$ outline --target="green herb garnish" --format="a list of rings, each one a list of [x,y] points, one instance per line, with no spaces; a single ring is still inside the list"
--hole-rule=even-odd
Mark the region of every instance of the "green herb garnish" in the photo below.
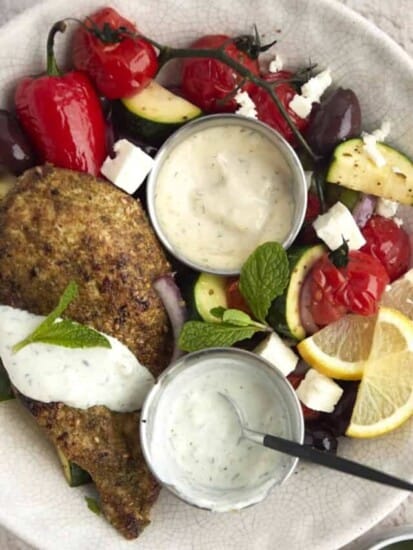
[[[239,341],[250,338],[257,332],[264,330],[256,326],[238,326],[227,323],[213,323],[198,321],[190,321],[185,323],[181,332],[179,339],[179,347],[184,351],[191,352],[213,347],[228,347]]]
[[[343,244],[335,250],[329,253],[328,256],[330,260],[334,265],[334,266],[338,268],[342,268],[347,266],[349,261],[349,247],[347,241],[342,236]]]
[[[85,496],[85,500],[89,509],[90,510],[94,513],[99,516],[101,515],[101,508],[99,503],[95,498],[91,497]]]
[[[289,277],[289,264],[286,252],[280,244],[275,242],[267,242],[258,247],[249,257],[241,269],[239,288],[254,315],[259,321],[264,322],[272,302],[277,297],[282,294],[288,283]]]
[[[21,341],[13,346],[13,352],[17,352],[26,346],[33,343],[44,343],[71,348],[78,348],[101,347],[110,348],[111,344],[107,338],[93,329],[70,320],[64,320],[60,319],[61,314],[66,310],[69,305],[78,295],[78,288],[76,283],[72,281],[66,288],[57,306],[31,334]]]
[[[257,248],[249,257],[241,270],[240,283],[240,290],[254,315],[260,322],[255,321],[251,316],[244,312],[236,309],[226,309],[222,307],[217,307],[210,310],[211,314],[222,322],[215,323],[199,321],[190,321],[184,324],[179,340],[179,347],[184,351],[190,352],[213,347],[228,347],[242,340],[250,338],[257,332],[269,332],[273,330],[264,322],[271,304],[276,297],[282,294],[288,283],[289,277],[289,263],[286,253],[280,244],[273,242],[268,242]]]

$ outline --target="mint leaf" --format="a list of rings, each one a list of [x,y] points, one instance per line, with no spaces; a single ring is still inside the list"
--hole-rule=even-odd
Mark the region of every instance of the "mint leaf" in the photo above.
[[[217,347],[228,347],[239,341],[252,337],[257,332],[264,329],[254,326],[238,326],[222,323],[211,323],[199,321],[190,321],[185,323],[181,332],[178,343],[181,350],[189,352],[201,350],[206,348]]]
[[[94,498],[86,496],[85,495],[85,500],[89,509],[90,510],[97,515],[101,515],[101,510],[99,502]]]
[[[256,326],[260,324],[255,323],[248,314],[240,310],[234,309],[228,309],[224,311],[222,318],[223,322],[237,326]],[[267,329],[263,325],[264,330]]]
[[[210,310],[210,314],[217,318],[218,319],[222,320],[223,318],[223,316],[226,310],[224,307],[220,306],[213,308]]]
[[[112,348],[109,340],[98,332],[91,328],[69,320],[59,320],[60,316],[78,294],[78,288],[76,283],[72,281],[66,288],[56,307],[32,333],[24,339],[12,347],[15,353],[31,343],[45,343],[72,348],[101,347]]]
[[[339,268],[346,267],[349,262],[349,247],[347,242],[342,235],[343,244],[336,249],[328,254],[329,259],[333,263],[335,267]]]
[[[71,348],[81,348],[100,347],[111,348],[111,344],[107,338],[98,332],[91,328],[69,320],[63,320],[55,323],[45,331],[31,339],[31,343],[36,342],[40,342],[60,346]]]
[[[276,242],[268,242],[259,246],[249,257],[244,264],[241,270],[239,288],[254,315],[259,321],[264,322],[269,310],[271,304],[276,297],[282,294],[288,283],[289,277],[289,264],[286,252],[280,244]]]

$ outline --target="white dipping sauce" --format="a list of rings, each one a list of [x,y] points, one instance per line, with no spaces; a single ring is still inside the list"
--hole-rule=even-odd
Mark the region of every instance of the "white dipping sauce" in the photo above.
[[[292,172],[281,152],[262,132],[242,126],[243,125],[224,125],[206,128],[190,135],[173,148],[159,169],[155,194],[155,209],[160,227],[176,251],[194,263],[207,268],[227,270],[238,270],[257,246],[268,241],[283,242],[291,230],[294,213],[294,203],[292,189]]]
[[[69,406],[84,409],[97,405],[103,405],[114,411],[126,412],[140,409],[147,394],[154,384],[154,378],[147,368],[141,365],[129,349],[116,339],[106,335],[112,348],[95,347],[91,348],[70,348],[40,343],[33,343],[14,353],[11,348],[30,334],[46,318],[25,311],[6,306],[0,304],[0,357],[13,385],[25,396],[45,403],[61,402]]]
[[[241,437],[241,429],[235,413],[231,406],[219,393],[227,394],[240,406],[249,428],[266,433],[291,437],[291,429],[287,406],[278,385],[259,364],[238,357],[212,358],[206,357],[197,364],[192,366],[167,384],[153,414],[142,421],[149,422],[150,437],[149,448],[150,461],[157,475],[164,483],[175,488],[176,492],[198,505],[217,511],[240,508],[261,500],[276,481],[284,477],[292,459]]]

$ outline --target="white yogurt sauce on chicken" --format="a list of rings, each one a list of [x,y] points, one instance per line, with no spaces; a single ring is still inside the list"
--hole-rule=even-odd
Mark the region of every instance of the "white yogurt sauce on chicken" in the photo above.
[[[291,185],[292,173],[286,161],[273,143],[263,133],[238,125],[222,125],[201,130],[191,135],[173,149],[161,167],[158,176],[155,197],[155,207],[159,223],[164,233],[177,252],[199,265],[213,269],[238,270],[250,254],[258,245],[268,241],[283,242],[291,229],[294,207]]]
[[[129,349],[116,339],[106,335],[111,344],[111,348],[96,347],[92,348],[70,348],[40,343],[32,343],[14,354],[12,347],[30,334],[46,318],[25,311],[6,306],[0,304],[0,357],[13,385],[25,396],[45,403],[61,402],[69,406],[84,409],[97,405],[103,405],[114,411],[126,412],[140,409],[147,394],[153,385],[154,378],[147,368],[141,365]]]
[[[277,386],[255,365],[250,365],[237,359],[229,358],[218,361],[204,358],[196,367],[191,366],[190,373],[184,373],[175,380],[169,383],[161,400],[158,404],[151,439],[151,455],[156,464],[156,469],[163,482],[173,485],[184,494],[202,486],[205,495],[197,495],[196,502],[219,511],[221,506],[215,502],[213,506],[208,500],[208,494],[219,491],[223,499],[222,508],[226,507],[225,494],[239,491],[249,498],[251,488],[259,487],[261,492],[265,492],[277,477],[277,470],[281,473],[285,464],[284,456],[245,439],[241,439],[241,429],[233,408],[219,393],[230,395],[243,412],[249,427],[262,432],[285,436],[288,423]],[[240,496],[239,508],[245,504]]]

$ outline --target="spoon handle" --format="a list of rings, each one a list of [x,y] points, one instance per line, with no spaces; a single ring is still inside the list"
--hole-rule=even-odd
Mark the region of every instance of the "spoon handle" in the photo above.
[[[302,444],[271,435],[265,435],[263,439],[263,444],[267,447],[295,457],[301,458],[328,468],[342,472],[390,486],[409,491],[413,491],[413,484],[406,481],[370,467],[361,464],[354,461],[321,451]]]

